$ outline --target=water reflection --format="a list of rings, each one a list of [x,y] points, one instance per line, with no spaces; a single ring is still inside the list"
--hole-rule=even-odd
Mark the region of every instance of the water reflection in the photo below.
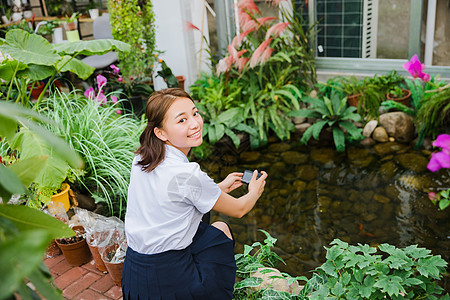
[[[450,209],[441,212],[428,198],[427,192],[450,187],[450,172],[446,169],[433,174],[426,169],[429,153],[415,150],[408,146],[395,143],[380,144],[371,149],[359,148],[350,148],[344,153],[337,153],[331,148],[304,147],[294,142],[275,143],[264,149],[256,151],[247,151],[239,154],[228,151],[223,147],[218,147],[217,153],[200,163],[205,171],[217,180],[222,180],[229,172],[248,169],[264,169],[269,174],[264,195],[259,201],[253,211],[241,219],[229,219],[224,216],[212,216],[228,220],[232,225],[237,241],[236,251],[243,252],[243,244],[250,244],[263,238],[263,233],[258,233],[258,229],[264,229],[278,239],[276,251],[286,261],[287,266],[279,265],[280,269],[293,275],[304,275],[324,261],[325,248],[335,237],[352,244],[365,243],[372,245],[387,243],[400,247],[416,244],[432,250],[433,254],[440,254],[449,262],[450,254],[449,221]],[[243,191],[236,191],[235,196],[241,195]]]

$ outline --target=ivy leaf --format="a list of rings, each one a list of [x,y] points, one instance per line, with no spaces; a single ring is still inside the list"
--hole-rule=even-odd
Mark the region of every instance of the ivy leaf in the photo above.
[[[338,297],[342,295],[346,291],[343,286],[341,282],[338,282],[332,289],[331,291],[334,295]]]
[[[262,278],[252,277],[248,277],[250,278],[246,278],[239,282],[238,282],[234,285],[234,289],[239,289],[251,287],[256,287],[260,285],[262,283],[263,279]]]
[[[326,261],[322,266],[318,267],[318,268],[323,270],[326,274],[331,276],[334,277],[338,277],[338,273],[337,275],[334,264],[330,261]]]

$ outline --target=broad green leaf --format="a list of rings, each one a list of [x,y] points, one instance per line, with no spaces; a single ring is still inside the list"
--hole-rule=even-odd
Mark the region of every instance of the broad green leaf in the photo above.
[[[94,71],[96,69],[79,60],[66,55],[57,64],[57,68],[60,72],[64,72],[69,71],[74,73],[79,77],[84,80],[87,79]]]
[[[233,142],[236,148],[238,148],[240,144],[240,140],[238,136],[231,130],[229,128],[225,128],[225,133]]]
[[[331,291],[334,295],[339,297],[340,296],[343,294],[344,294],[345,290],[341,282],[338,282],[331,290]]]
[[[330,99],[328,97],[324,97],[323,100],[328,110],[328,114],[331,116],[335,115],[335,111],[333,110],[333,106]]]
[[[25,159],[21,159],[7,167],[8,169],[15,173],[21,182],[25,186],[29,186],[33,182],[44,167],[45,167],[48,157],[40,156],[36,156],[34,157],[30,157]]]
[[[6,43],[0,46],[0,51],[8,54],[15,59],[25,64],[34,64],[52,66],[61,58],[55,51],[47,40],[41,36],[36,34],[32,34],[20,29],[14,29],[7,32],[5,37]]]
[[[242,123],[241,123],[234,127],[235,130],[237,130],[249,133],[251,135],[258,135],[257,130],[252,127]]]
[[[51,240],[51,235],[46,230],[38,229],[40,230],[33,229],[3,241],[0,245],[0,256],[2,259],[0,266],[0,299],[4,299],[18,289],[20,283],[23,282],[23,278],[27,276],[37,269],[42,259],[42,257],[47,246]],[[2,213],[5,205],[0,205],[0,217]],[[29,209],[38,212],[36,209],[28,208]],[[55,220],[57,220],[49,216],[46,216]]]
[[[216,134],[216,130],[214,125],[210,125],[208,131],[208,136],[209,142],[213,144],[217,141]]]
[[[338,273],[337,275],[335,267],[332,261],[326,261],[325,263],[318,267],[318,268],[323,270],[327,275],[338,278]]]
[[[113,50],[116,50],[124,52],[129,52],[131,48],[129,44],[117,40],[111,39],[100,39],[98,40],[81,41],[66,43],[62,43],[54,45],[54,49],[61,55],[73,55],[73,54],[90,56],[91,55],[101,55],[109,52]]]
[[[52,286],[47,278],[37,269],[36,269],[27,277],[30,281],[44,298],[47,299],[63,299],[61,291],[57,290]]]
[[[48,233],[51,239],[74,236],[73,230],[69,228],[66,224],[36,209],[25,206],[15,205],[0,205],[0,217],[3,217],[13,222],[16,227],[21,231],[27,231],[39,229],[46,230]]]
[[[237,107],[226,110],[217,116],[217,120],[221,123],[226,123],[237,115],[240,114],[242,114],[242,109],[238,107]]]
[[[0,185],[10,194],[21,194],[25,192],[25,188],[20,179],[15,173],[8,168],[6,167],[2,164],[0,164]],[[6,200],[8,199],[3,199]]]
[[[327,248],[325,247],[327,250],[326,257],[329,260],[333,261],[337,259],[337,258],[345,251],[337,246],[332,246],[332,247],[327,249]]]
[[[1,123],[0,130],[0,137],[4,137],[10,142],[12,141],[17,131],[17,122],[13,119],[9,117],[3,116],[1,111],[0,113],[0,125]],[[0,112],[2,108],[0,104]],[[1,101],[4,103],[6,102]]]
[[[225,126],[221,124],[219,124],[215,126],[216,134],[216,140],[214,141],[219,141],[223,136],[225,132]]]
[[[269,288],[263,290],[261,298],[263,300],[290,300],[292,299],[291,294],[290,294],[287,292],[274,290]]]
[[[238,282],[234,285],[234,289],[239,289],[258,286],[262,283],[263,279],[262,278],[250,277],[248,278],[246,278],[239,282]]]
[[[16,71],[17,72],[27,69],[28,66],[16,60],[11,60],[5,59],[0,65],[0,79],[2,79],[8,82],[12,79]]]
[[[301,110],[292,111],[286,114],[287,116],[294,117],[304,117],[319,118],[322,116],[316,112],[312,110],[303,109]]]
[[[345,150],[345,137],[343,132],[340,128],[334,127],[333,130],[333,137],[337,152],[341,152]]]
[[[362,133],[362,129],[357,127],[352,123],[348,121],[343,121],[339,122],[339,124],[340,126],[347,130],[347,131],[353,138],[357,139],[361,137],[362,136],[361,131]]]
[[[11,120],[18,121],[18,118],[21,117],[31,118],[44,123],[48,123],[54,126],[58,126],[57,123],[44,115],[40,114],[35,111],[13,103],[8,102],[0,101],[0,116],[11,119]],[[51,134],[48,131],[47,134]]]
[[[33,64],[29,64],[28,66],[29,68],[22,71],[18,73],[18,76],[20,76],[28,78],[34,81],[36,81],[43,80],[56,74],[56,70],[54,66],[50,66]]]
[[[319,138],[320,133],[325,125],[327,124],[327,121],[325,120],[320,120],[313,124],[310,128],[313,128],[313,134],[314,139],[318,140]]]

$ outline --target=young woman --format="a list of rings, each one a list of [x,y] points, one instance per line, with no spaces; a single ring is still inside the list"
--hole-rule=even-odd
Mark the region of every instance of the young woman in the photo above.
[[[122,289],[124,299],[232,299],[236,268],[232,236],[227,223],[216,222],[211,225],[201,222],[202,216],[212,209],[229,216],[240,218],[251,210],[263,191],[267,175],[264,171],[258,180],[256,170],[248,186],[248,193],[239,198],[232,197],[229,192],[241,186],[242,173],[231,173],[218,185],[205,173],[201,171],[198,164],[188,161],[187,156],[191,148],[201,145],[203,121],[193,101],[187,93],[180,89],[173,88],[155,92],[148,101],[146,107],[147,126],[140,137],[140,147],[132,164],[125,224],[128,246],[123,272]]]

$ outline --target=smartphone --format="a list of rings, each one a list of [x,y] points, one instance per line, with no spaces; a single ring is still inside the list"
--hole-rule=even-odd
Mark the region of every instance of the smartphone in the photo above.
[[[247,170],[246,171],[245,169],[244,174],[241,181],[248,184],[251,180],[253,175],[253,171]],[[259,176],[262,176],[262,173],[258,172],[257,179],[261,177]]]

